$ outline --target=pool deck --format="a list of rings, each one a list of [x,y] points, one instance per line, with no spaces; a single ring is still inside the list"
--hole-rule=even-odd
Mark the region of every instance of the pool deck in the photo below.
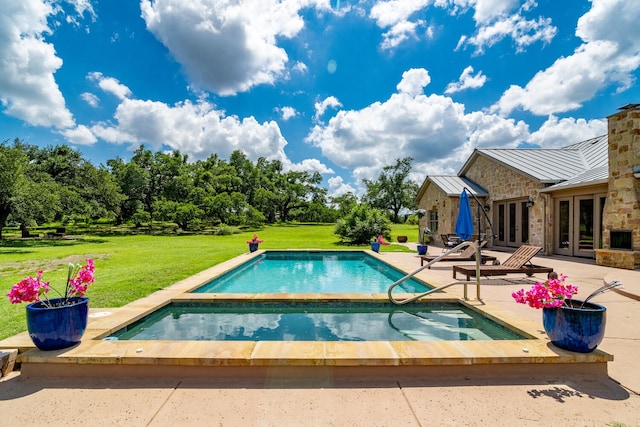
[[[69,417],[66,410],[50,419],[51,425],[239,425],[350,425],[354,426],[493,425],[532,425],[552,421],[565,425],[640,425],[640,368],[637,361],[640,353],[640,271],[613,269],[559,257],[536,257],[535,262],[568,275],[571,282],[580,286],[579,298],[583,298],[607,280],[620,279],[626,287],[619,293],[610,292],[594,299],[608,308],[606,337],[597,351],[586,355],[566,352],[548,344],[541,327],[541,312],[512,302],[511,293],[533,282],[523,274],[482,279],[481,301],[475,301],[475,285],[468,288],[469,303],[539,339],[496,342],[315,343],[277,342],[240,343],[99,341],[128,319],[142,316],[173,299],[185,298],[184,293],[233,264],[245,261],[249,254],[201,273],[119,309],[92,309],[89,327],[80,346],[55,352],[42,352],[34,349],[26,333],[0,342],[0,348],[21,348],[22,371],[12,373],[0,380],[0,413],[9,425],[40,425],[25,408],[52,409],[81,391],[83,404]],[[419,259],[415,254],[384,252],[376,256],[408,272],[419,267]],[[451,282],[451,263],[442,263],[417,275],[433,285]],[[429,298],[462,298],[461,285]],[[386,294],[344,295],[345,299],[386,299]],[[510,254],[504,252],[486,251],[502,260]],[[430,246],[430,253],[439,254],[440,248]],[[326,300],[336,300],[336,295],[325,295]],[[262,295],[254,298],[268,299],[272,296]]]

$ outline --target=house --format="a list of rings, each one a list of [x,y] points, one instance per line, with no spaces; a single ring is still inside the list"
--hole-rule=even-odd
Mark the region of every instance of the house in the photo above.
[[[608,134],[557,149],[476,149],[463,165],[457,176],[427,176],[416,197],[417,206],[426,212],[420,223],[421,227],[428,226],[434,234],[444,234],[453,232],[458,210],[460,193],[466,188],[470,194],[476,234],[486,238],[492,247],[517,247],[525,243],[542,247],[546,255],[556,254],[578,257],[595,258],[596,264],[631,269],[640,269],[640,104],[630,104],[620,108],[619,112],[608,117]]]

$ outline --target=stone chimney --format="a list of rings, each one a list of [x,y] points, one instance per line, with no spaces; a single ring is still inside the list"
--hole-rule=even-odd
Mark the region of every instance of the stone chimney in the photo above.
[[[604,227],[603,234],[603,249],[596,250],[596,264],[629,269],[640,269],[640,104],[630,104],[620,108],[619,112],[608,117],[608,165],[609,169],[608,190],[602,221]]]

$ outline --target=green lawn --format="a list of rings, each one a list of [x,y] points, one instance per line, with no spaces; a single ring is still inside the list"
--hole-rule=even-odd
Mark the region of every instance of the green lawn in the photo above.
[[[248,251],[247,241],[253,236],[253,231],[227,236],[201,235],[85,235],[73,240],[58,240],[48,239],[26,240],[14,239],[0,240],[0,291],[4,297],[0,297],[0,340],[26,330],[24,303],[11,305],[6,295],[14,284],[28,275],[35,276],[38,269],[44,270],[44,280],[49,281],[54,288],[64,290],[68,262],[78,263],[87,258],[93,258],[96,266],[96,282],[88,289],[92,307],[118,307],[145,296],[210,267]],[[343,246],[333,232],[334,224],[318,225],[282,225],[266,227],[256,233],[265,242],[260,245],[260,249],[291,249],[306,248],[329,249],[362,249],[368,246]],[[407,235],[410,243],[417,241],[417,225],[397,225],[392,228],[393,242],[397,235]],[[381,251],[408,251],[407,247],[397,244],[382,247]]]

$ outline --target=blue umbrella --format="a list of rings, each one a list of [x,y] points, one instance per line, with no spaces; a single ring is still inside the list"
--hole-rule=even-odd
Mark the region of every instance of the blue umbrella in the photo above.
[[[469,197],[466,191],[463,191],[460,196],[460,206],[456,223],[455,230],[456,234],[463,240],[468,240],[472,236],[474,228],[473,223],[473,219],[470,204]]]

